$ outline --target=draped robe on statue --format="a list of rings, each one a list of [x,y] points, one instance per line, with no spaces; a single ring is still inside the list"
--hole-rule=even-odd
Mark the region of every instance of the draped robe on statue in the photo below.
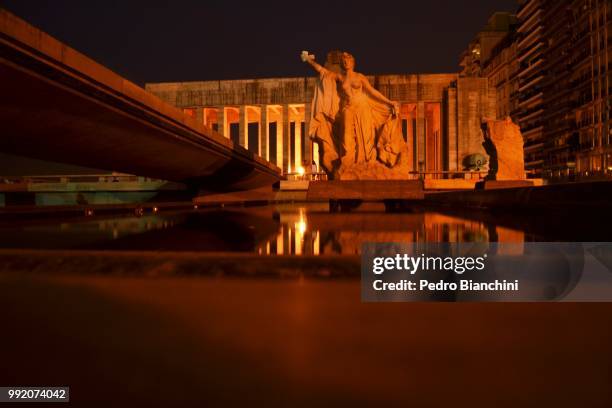
[[[336,88],[336,82],[333,75],[329,72],[322,72],[316,85],[312,105],[309,132],[310,137],[319,145],[320,165],[329,176],[333,172],[334,162],[339,158],[338,151],[338,146],[333,135],[333,126],[339,111],[339,106],[340,100]]]

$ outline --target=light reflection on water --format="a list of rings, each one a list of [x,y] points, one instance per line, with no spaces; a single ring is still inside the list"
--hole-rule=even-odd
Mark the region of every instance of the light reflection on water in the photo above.
[[[386,213],[382,207],[367,211],[332,213],[326,205],[281,205],[249,208],[216,209],[148,214],[141,216],[120,216],[52,221],[0,222],[0,247],[7,248],[138,250],[216,252],[254,252],[263,255],[299,255],[358,254],[364,242],[523,242],[531,239],[523,231],[480,220],[428,211],[401,213]]]
[[[305,207],[299,207],[291,211],[280,212],[280,225],[278,233],[257,248],[259,254],[282,255],[358,254],[363,243],[370,242],[450,242],[454,243],[467,242],[525,242],[525,232],[479,221],[432,212],[399,214],[395,213],[343,213],[309,212]]]

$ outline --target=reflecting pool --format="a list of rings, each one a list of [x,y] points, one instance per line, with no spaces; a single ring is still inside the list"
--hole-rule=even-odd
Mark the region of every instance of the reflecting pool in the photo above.
[[[283,205],[247,208],[212,209],[106,216],[89,216],[59,220],[0,220],[0,248],[111,250],[191,251],[200,252],[247,252],[265,255],[358,255],[363,242],[521,242],[543,238],[518,226],[502,225],[494,220],[455,215],[420,209],[399,213],[388,213],[374,204],[354,212],[330,212],[326,204],[312,205]]]

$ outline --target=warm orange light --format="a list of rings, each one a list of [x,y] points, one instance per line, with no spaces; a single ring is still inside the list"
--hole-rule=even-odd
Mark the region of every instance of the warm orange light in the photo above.
[[[296,223],[296,230],[299,231],[302,235],[306,232],[307,226],[305,221],[304,220],[300,220],[300,221]]]
[[[299,214],[299,218],[297,222],[295,222],[295,229],[302,237],[302,239],[305,232],[306,232],[307,226],[305,213],[303,209],[300,209]]]
[[[303,255],[304,237],[307,228],[306,218],[304,209],[299,209],[299,219],[294,223],[295,237],[295,255]]]

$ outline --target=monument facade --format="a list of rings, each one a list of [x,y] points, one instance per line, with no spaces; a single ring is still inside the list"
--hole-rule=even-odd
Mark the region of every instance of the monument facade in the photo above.
[[[486,153],[482,145],[481,118],[495,116],[495,89],[490,89],[486,78],[462,78],[457,74],[432,74],[358,75],[360,92],[368,94],[367,82],[380,96],[376,98],[361,96],[339,117],[327,118],[331,137],[326,139],[321,115],[335,103],[342,114],[343,96],[338,90],[336,80],[333,86],[330,78],[324,79],[331,87],[324,88],[320,74],[298,78],[278,78],[159,83],[146,83],[146,89],[237,144],[277,165],[286,175],[310,170],[314,161],[318,170],[326,170],[340,179],[361,179],[363,174],[375,179],[443,178],[446,172],[460,172],[465,170],[464,160],[467,156]],[[367,116],[366,122],[358,121],[359,137],[331,140],[332,128],[354,129],[345,134],[357,134],[354,125],[355,112],[365,112]],[[329,52],[323,66],[341,71],[341,52]],[[346,158],[346,148],[354,153]],[[328,99],[327,88],[332,92]]]

